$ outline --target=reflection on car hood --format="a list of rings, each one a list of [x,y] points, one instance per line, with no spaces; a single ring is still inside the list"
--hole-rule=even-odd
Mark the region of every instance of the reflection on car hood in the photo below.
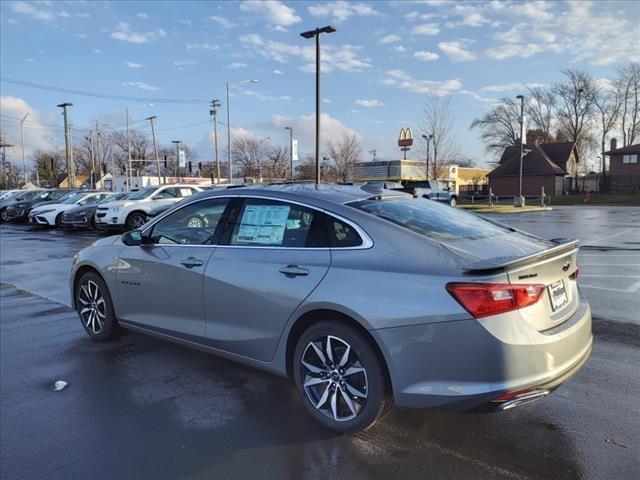
[[[68,215],[73,215],[85,213],[88,214],[94,213],[97,209],[98,205],[96,204],[91,204],[93,205],[76,206],[65,211],[67,212],[64,212]]]
[[[91,245],[93,246],[108,246],[112,245],[117,241],[120,239],[121,235],[113,235],[108,237],[102,238],[96,241]]]
[[[40,211],[44,209],[57,208],[58,208],[64,205],[59,203],[53,202],[46,202],[37,205],[30,211],[35,212]]]

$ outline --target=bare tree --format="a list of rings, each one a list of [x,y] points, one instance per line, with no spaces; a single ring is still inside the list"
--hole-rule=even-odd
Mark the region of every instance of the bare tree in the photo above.
[[[622,131],[623,146],[632,145],[640,135],[640,64],[636,63],[631,63],[618,69],[618,77],[614,82],[622,97],[622,102],[620,114],[620,127]]]
[[[480,138],[486,145],[487,151],[496,154],[500,154],[506,147],[514,145],[519,145],[520,131],[519,119],[520,113],[520,105],[514,100],[506,97],[501,99],[491,110],[482,117],[474,120],[470,125],[470,129],[477,129],[481,130]]]
[[[525,113],[530,120],[537,134],[536,138],[540,144],[554,141],[552,129],[553,127],[554,111],[556,104],[556,98],[551,90],[539,87],[528,88],[528,98],[525,104]],[[528,135],[526,140],[530,141]]]
[[[270,179],[283,179],[288,178],[289,166],[289,156],[288,149],[281,146],[272,147],[268,155],[268,161],[263,170],[263,176]]]
[[[66,172],[66,161],[63,151],[44,151],[40,150],[35,152],[34,156],[35,162],[31,176],[32,180],[36,178],[36,170],[41,185],[46,185],[50,187],[56,187],[58,184],[58,179]]]
[[[150,143],[146,135],[139,131],[131,129],[130,132],[131,157],[134,162],[132,167],[142,170],[149,165],[146,164],[134,161],[146,159],[150,160],[154,158],[153,147]],[[118,169],[122,174],[126,171],[128,159],[128,143],[126,131],[116,131],[109,136],[109,141],[114,149],[114,160]]]
[[[267,163],[271,149],[270,142],[266,139],[261,139],[249,137],[241,137],[236,139],[232,142],[231,153],[232,160],[235,166],[239,166],[241,176],[248,177],[258,177],[265,173],[261,170]]]
[[[328,156],[331,161],[334,168],[335,168],[338,180],[342,182],[346,182],[350,180],[353,175],[354,166],[361,158],[362,151],[360,138],[354,133],[344,133],[341,139],[336,142],[328,142],[326,149]]]
[[[437,166],[451,160],[455,155],[455,147],[453,137],[453,132],[454,122],[450,112],[451,95],[443,95],[439,92],[427,94],[426,105],[424,111],[424,119],[421,127],[422,133],[429,135],[433,135],[431,147],[431,162],[430,166],[432,170],[431,178],[437,178]]]
[[[596,112],[598,118],[601,136],[601,171],[604,176],[606,174],[605,157],[606,136],[615,128],[618,123],[623,100],[622,90],[611,84],[602,84],[596,86],[594,97],[594,105]]]
[[[579,157],[584,159],[585,155],[593,145],[594,108],[595,84],[589,72],[569,69],[563,72],[566,77],[566,81],[553,84],[552,90],[558,101],[555,109],[558,125],[558,130],[571,141],[575,142]],[[586,168],[586,161],[581,164]]]

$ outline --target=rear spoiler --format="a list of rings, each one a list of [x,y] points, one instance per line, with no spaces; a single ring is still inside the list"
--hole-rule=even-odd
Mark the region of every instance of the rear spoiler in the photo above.
[[[558,245],[534,254],[527,255],[523,257],[496,257],[479,261],[462,267],[463,270],[476,273],[515,267],[530,263],[534,260],[538,261],[575,251],[577,251],[579,239],[570,240],[568,239],[552,239],[551,241],[555,243],[559,243]]]

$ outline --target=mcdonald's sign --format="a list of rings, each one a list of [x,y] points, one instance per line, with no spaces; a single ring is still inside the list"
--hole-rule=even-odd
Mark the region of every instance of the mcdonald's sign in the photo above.
[[[403,128],[400,130],[400,134],[398,140],[398,146],[403,147],[408,147],[412,146],[413,142],[413,138],[411,129],[409,128]]]

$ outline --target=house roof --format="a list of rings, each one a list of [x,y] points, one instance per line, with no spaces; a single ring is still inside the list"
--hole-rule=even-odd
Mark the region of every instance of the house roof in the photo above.
[[[566,164],[575,148],[573,142],[561,142],[563,143],[547,144],[524,145],[524,150],[529,152],[523,157],[523,175],[567,175]],[[487,175],[488,177],[509,176],[515,176],[519,175],[520,163],[520,146],[510,146],[505,149],[502,155],[498,166]]]
[[[605,152],[605,155],[620,154],[640,154],[640,144],[633,144],[635,145],[631,145],[624,147],[623,147]]]

